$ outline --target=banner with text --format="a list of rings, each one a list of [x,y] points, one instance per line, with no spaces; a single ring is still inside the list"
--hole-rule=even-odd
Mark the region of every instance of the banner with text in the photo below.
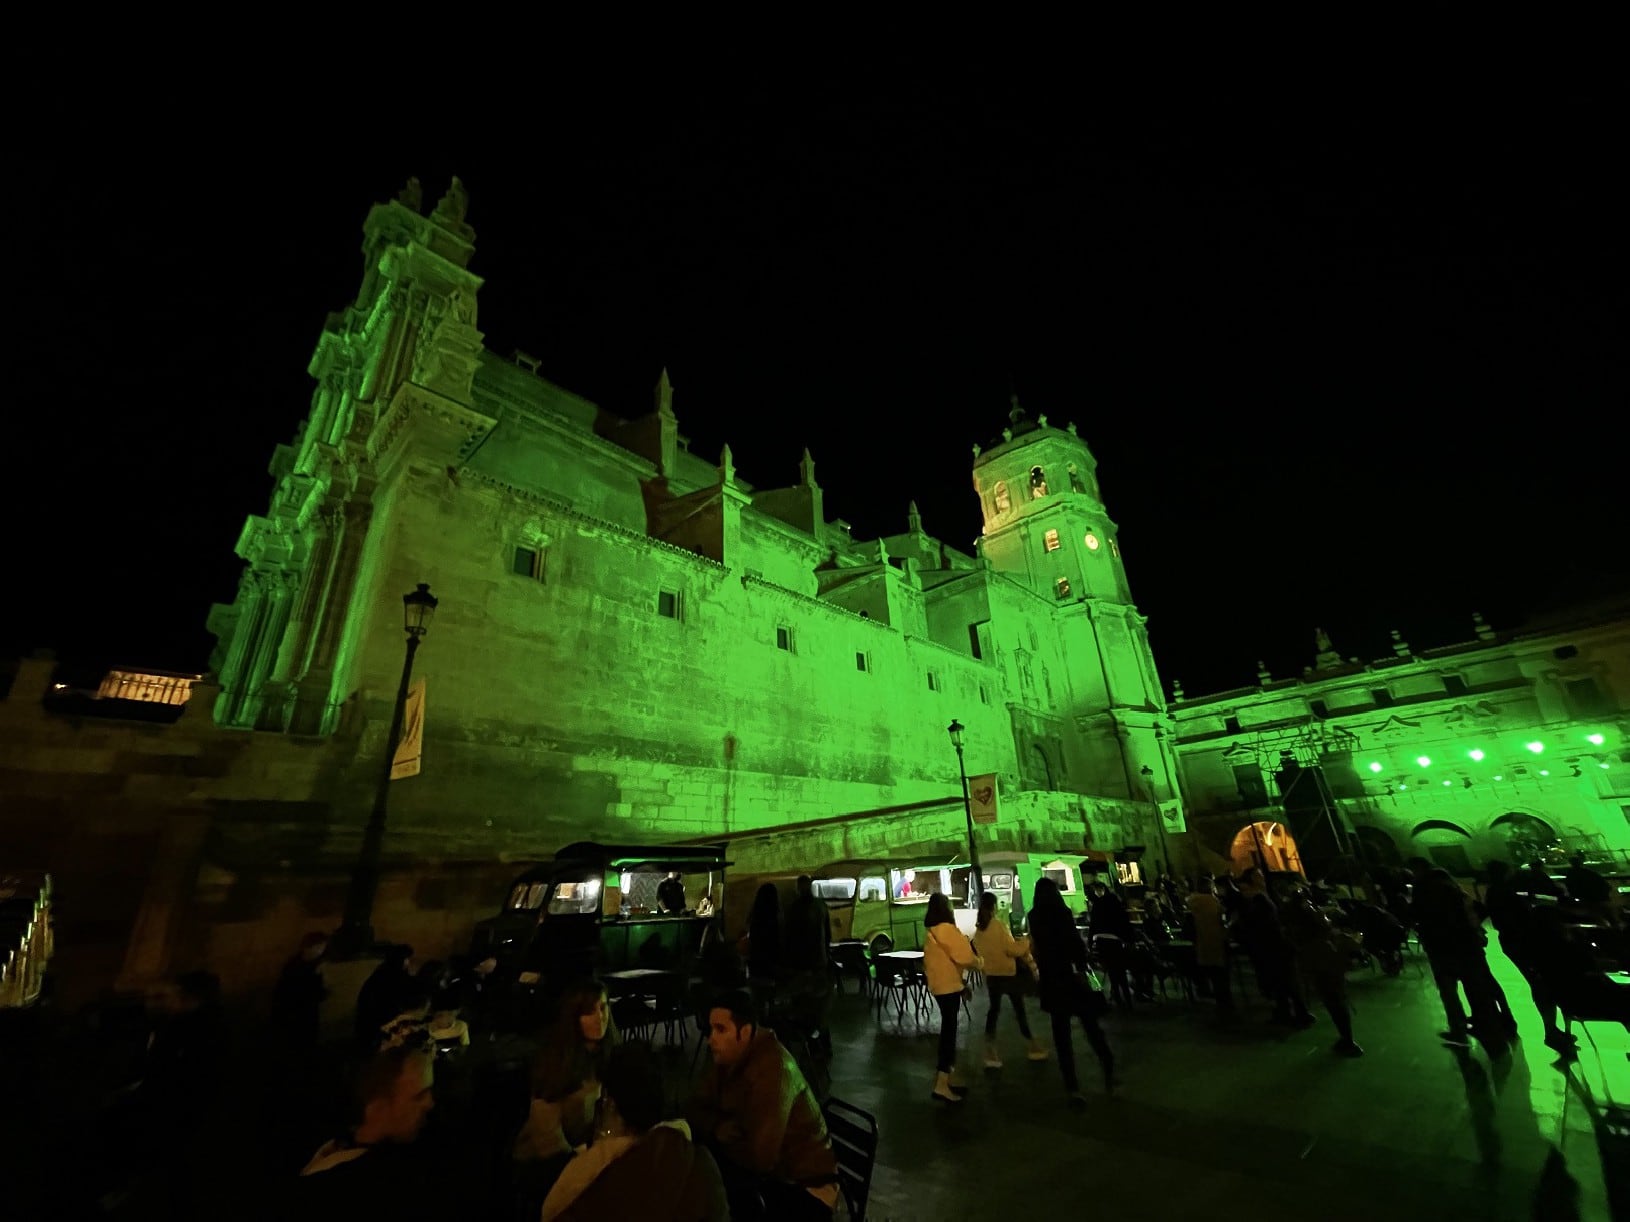
[[[393,758],[391,773],[392,780],[418,775],[421,770],[422,740],[425,707],[426,681],[422,678],[410,687],[405,706],[402,734]]]
[[[978,824],[993,824],[997,822],[997,774],[983,774],[968,778],[970,804],[973,821]]]

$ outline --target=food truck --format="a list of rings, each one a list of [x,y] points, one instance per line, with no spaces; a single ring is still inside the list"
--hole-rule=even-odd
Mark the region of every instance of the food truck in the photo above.
[[[580,842],[562,848],[551,861],[527,869],[512,882],[497,915],[476,924],[471,953],[479,961],[490,957],[497,961],[496,976],[513,989],[548,996],[576,977],[642,968],[688,973],[701,951],[703,936],[724,902],[725,846],[636,846]]]
[[[865,942],[875,953],[893,949],[921,949],[923,936],[923,918],[930,895],[941,892],[949,897],[958,927],[972,935],[976,913],[968,905],[970,868],[964,855],[926,855],[836,862],[811,872],[815,894],[825,902],[830,913],[832,941],[857,940]]]
[[[1044,877],[1052,879],[1057,885],[1067,907],[1077,915],[1089,907],[1086,891],[1087,881],[1071,858],[1080,859],[1079,850],[1072,854],[998,851],[980,854],[984,888],[998,895],[998,912],[1005,915],[1015,933],[1022,933],[1027,925],[1027,913],[1033,898],[1035,882]]]

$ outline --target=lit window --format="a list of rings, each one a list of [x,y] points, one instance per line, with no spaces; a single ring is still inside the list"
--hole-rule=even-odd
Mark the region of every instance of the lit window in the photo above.
[[[998,514],[1006,513],[1011,509],[1011,502],[1008,487],[1005,481],[998,481],[993,487],[993,495],[995,510]]]
[[[658,614],[663,617],[678,620],[681,616],[680,596],[677,592],[666,590],[660,590],[658,598]]]
[[[789,652],[793,652],[793,630],[787,626],[778,626],[776,630],[776,643],[778,649]]]
[[[1052,552],[1058,550],[1060,546],[1059,532],[1055,529],[1046,531],[1044,537],[1044,544],[1046,552]]]
[[[517,546],[513,550],[512,573],[535,579],[541,579],[543,574],[543,553],[540,549]]]
[[[1039,465],[1030,470],[1030,480],[1031,494],[1033,498],[1045,497],[1048,493],[1048,488],[1044,472]]]
[[[1055,583],[1055,593],[1057,598],[1061,600],[1071,597],[1071,584],[1067,578],[1059,578]]]

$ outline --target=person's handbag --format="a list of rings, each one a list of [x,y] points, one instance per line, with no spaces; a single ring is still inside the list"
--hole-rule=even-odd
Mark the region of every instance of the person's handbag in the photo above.
[[[1084,1002],[1087,1013],[1095,1018],[1105,1015],[1109,1009],[1109,1004],[1104,994],[1103,983],[1095,971],[1089,967],[1077,971],[1076,978],[1077,984],[1084,994]]]

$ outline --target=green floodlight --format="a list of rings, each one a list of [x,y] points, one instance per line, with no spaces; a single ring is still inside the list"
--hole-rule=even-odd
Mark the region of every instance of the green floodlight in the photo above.
[[[1403,790],[1407,789],[1407,782],[1400,782],[1397,787],[1399,790]]]
[[[1539,775],[1543,777],[1547,777],[1551,774],[1548,769],[1539,769]]]
[[[1494,781],[1503,781],[1503,774],[1496,774],[1493,778]]]
[[[1473,748],[1468,752],[1469,758],[1476,762],[1480,762],[1485,758],[1485,754],[1481,749]]]
[[[1416,761],[1419,766],[1423,768],[1430,766],[1432,762],[1431,757],[1424,755],[1416,757]]]
[[[1380,773],[1383,769],[1383,765],[1379,762],[1372,762],[1368,764],[1368,769],[1373,773]]]
[[[1442,786],[1448,787],[1452,785],[1452,780],[1446,779],[1442,781]]]
[[[1597,766],[1602,769],[1609,769],[1610,765],[1608,761],[1600,761]]]
[[[1543,752],[1544,748],[1543,742],[1536,740],[1526,742],[1526,748],[1531,752],[1535,754],[1539,754]]]
[[[1593,745],[1600,746],[1604,744],[1606,738],[1600,733],[1587,734],[1587,741]]]

